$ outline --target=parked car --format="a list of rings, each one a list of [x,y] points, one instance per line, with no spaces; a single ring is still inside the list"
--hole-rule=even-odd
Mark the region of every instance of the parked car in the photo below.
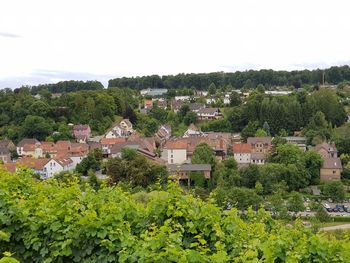
[[[329,204],[325,203],[323,205],[325,209],[326,207],[326,209],[330,208]]]
[[[333,209],[331,208],[326,208],[327,212],[333,212]]]
[[[306,207],[306,212],[311,212],[311,211],[309,207]]]
[[[333,212],[339,212],[338,208],[334,207],[336,208],[333,208]]]

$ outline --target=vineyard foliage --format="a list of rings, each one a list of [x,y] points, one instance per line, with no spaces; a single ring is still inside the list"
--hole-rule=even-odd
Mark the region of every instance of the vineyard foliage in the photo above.
[[[98,192],[87,186],[83,187],[74,181],[63,183],[53,180],[43,182],[32,179],[29,172],[24,171],[15,175],[0,171],[0,255],[8,251],[12,253],[12,257],[22,262],[176,262],[350,262],[350,244],[348,239],[338,240],[332,239],[313,233],[297,221],[293,226],[283,224],[274,220],[262,209],[256,212],[249,210],[244,220],[237,215],[237,210],[223,211],[211,199],[204,201],[189,194],[184,193],[176,183],[169,183],[166,191],[159,189],[148,193],[142,192],[132,194],[117,187],[102,187]]]

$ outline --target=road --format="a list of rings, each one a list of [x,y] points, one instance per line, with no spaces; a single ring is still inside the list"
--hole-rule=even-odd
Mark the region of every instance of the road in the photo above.
[[[333,226],[320,228],[321,231],[330,231],[337,230],[350,229],[350,224],[345,224],[343,225]]]

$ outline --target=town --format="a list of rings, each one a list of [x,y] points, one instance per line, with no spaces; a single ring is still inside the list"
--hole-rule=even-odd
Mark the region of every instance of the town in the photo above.
[[[279,100],[292,96],[324,96],[318,94],[327,93],[334,94],[335,86],[328,86],[312,91],[284,89],[266,90],[261,86],[257,91],[246,89],[242,92],[228,87],[221,92],[215,91],[215,85],[211,84],[208,91],[183,91],[192,95],[170,95],[168,89],[145,89],[133,98],[140,103],[134,108],[138,113],[138,122],[135,127],[134,113],[131,112],[130,118],[120,118],[99,136],[88,124],[68,123],[65,130],[70,140],[61,139],[58,131],[53,132],[49,141],[33,138],[23,138],[15,144],[9,139],[0,140],[0,151],[1,169],[14,173],[27,168],[43,180],[65,173],[77,173],[87,180],[93,174],[99,180],[110,180],[114,176],[111,168],[114,158],[123,158],[123,149],[129,149],[159,167],[165,167],[164,179],[171,178],[178,180],[183,187],[198,189],[198,186],[211,191],[213,185],[221,185],[217,178],[222,166],[233,160],[233,170],[227,172],[227,176],[241,175],[241,183],[232,183],[231,187],[242,187],[255,188],[262,184],[264,194],[270,195],[277,192],[270,188],[286,182],[288,191],[310,191],[316,198],[323,197],[322,205],[330,216],[347,215],[347,199],[341,193],[338,199],[338,193],[329,194],[322,185],[341,182],[343,175],[347,173],[350,159],[343,149],[340,157],[336,146],[329,136],[318,135],[320,120],[315,118],[315,125],[309,129],[272,132],[273,127],[265,120],[262,126],[249,122],[241,131],[231,132],[221,125],[228,119],[229,110],[248,106],[261,96],[274,100]],[[297,170],[295,175],[276,174],[274,179],[261,178],[247,184],[242,181],[253,178],[244,179],[243,175],[258,166],[256,173],[274,173],[280,164],[293,166]],[[297,209],[300,215],[309,216],[315,214],[310,209],[309,198],[306,194],[302,205]],[[157,126],[139,125],[141,116],[149,118],[164,118]],[[210,150],[203,154],[212,155],[216,159],[192,157],[204,145]],[[245,210],[249,205],[261,205],[268,206],[269,201],[262,202],[253,199],[240,207]],[[102,154],[96,165],[90,165],[88,159],[97,153]],[[222,203],[223,207],[230,207],[232,202],[242,203],[241,197]],[[63,96],[62,92],[51,94],[51,100],[59,100]],[[291,158],[291,162],[278,160],[284,154]],[[43,96],[38,93],[33,97],[40,102]],[[309,174],[304,178],[300,177],[303,172]],[[334,205],[328,201],[334,198]],[[337,184],[329,187],[340,187]],[[291,145],[285,149],[283,145]],[[283,179],[286,175],[292,177]],[[314,162],[313,166],[307,162]]]

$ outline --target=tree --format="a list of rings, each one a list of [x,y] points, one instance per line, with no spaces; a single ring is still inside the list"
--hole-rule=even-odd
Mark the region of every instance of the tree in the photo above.
[[[257,121],[252,122],[250,121],[246,127],[242,130],[241,135],[242,139],[245,141],[246,141],[248,137],[254,137],[257,130],[258,130],[259,124]]]
[[[258,180],[260,172],[258,165],[254,164],[252,164],[247,167],[240,169],[239,173],[241,178],[242,184],[244,186],[248,188],[254,188]]]
[[[22,126],[22,134],[21,132],[22,137],[24,137],[35,138],[39,140],[43,140],[52,133],[52,127],[50,123],[42,117],[38,116],[36,116],[28,115],[25,119],[25,120]]]
[[[266,137],[267,135],[267,134],[264,129],[259,128],[259,130],[258,128],[254,135],[256,137]]]
[[[195,164],[209,164],[212,166],[212,170],[214,166],[215,168],[216,161],[214,152],[212,148],[205,143],[202,143],[198,144],[193,152],[192,159],[192,163]]]
[[[272,135],[270,133],[270,128],[269,124],[265,121],[263,125],[263,129],[267,135],[268,136]]]
[[[242,101],[241,100],[240,94],[236,93],[238,92],[232,91],[230,95],[230,106],[233,107],[241,105]]]
[[[345,190],[343,184],[339,181],[332,181],[325,183],[322,187],[322,193],[326,196],[330,198],[335,201],[343,201],[345,197]]]
[[[183,120],[183,121],[185,125],[190,125],[192,123],[196,123],[197,121],[197,114],[194,112],[190,111],[189,113],[188,111]]]
[[[320,168],[321,168],[323,164],[323,160],[321,156],[321,155],[316,152],[312,151],[309,151],[305,152],[303,157],[304,161],[305,168],[307,172],[310,175],[308,176],[310,179],[310,184],[319,184],[320,178]]]
[[[209,85],[208,90],[208,91],[210,95],[214,95],[216,92],[216,86],[213,82]]]
[[[302,211],[304,211],[305,208],[302,195],[300,193],[296,192],[292,192],[289,194],[288,201],[288,210],[295,213]]]

